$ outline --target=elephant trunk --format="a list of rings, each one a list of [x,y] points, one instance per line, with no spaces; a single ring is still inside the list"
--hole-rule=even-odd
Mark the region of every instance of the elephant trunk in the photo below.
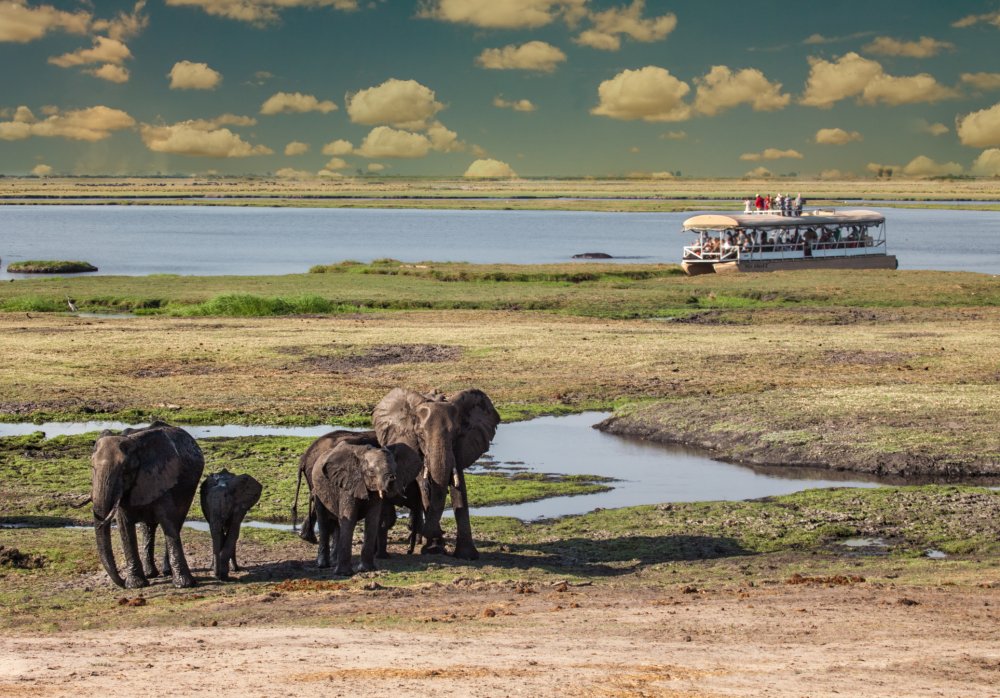
[[[96,540],[100,561],[113,583],[118,586],[123,588],[126,586],[124,581],[118,571],[111,543],[111,520],[114,514],[114,509],[110,514],[101,521],[95,515],[95,528]]]
[[[425,456],[425,476],[428,480],[421,489],[425,513],[424,534],[426,538],[440,540],[443,535],[440,523],[445,506],[448,489],[456,474],[456,463],[449,439],[439,437],[436,443],[429,444]]]

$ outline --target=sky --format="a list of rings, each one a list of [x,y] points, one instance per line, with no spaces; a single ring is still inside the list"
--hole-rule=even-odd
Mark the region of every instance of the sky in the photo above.
[[[577,176],[731,177],[792,174],[830,178],[878,176],[1000,175],[1000,0],[846,0],[832,4],[796,1],[528,0],[157,0],[45,2],[0,0],[0,175],[252,174],[331,179],[367,175],[500,177]]]

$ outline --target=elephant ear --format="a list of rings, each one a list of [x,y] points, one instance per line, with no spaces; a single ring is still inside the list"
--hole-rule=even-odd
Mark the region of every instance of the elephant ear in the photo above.
[[[404,443],[398,443],[388,447],[396,465],[396,481],[397,489],[401,492],[417,479],[422,469],[423,464],[419,454]]]
[[[388,447],[398,444],[405,444],[419,454],[419,444],[417,434],[416,407],[427,401],[426,397],[416,392],[395,387],[373,409],[372,420],[378,442],[381,446]]]
[[[457,467],[463,469],[470,466],[487,451],[501,419],[489,397],[483,391],[476,389],[468,389],[450,396],[448,400],[458,408],[460,422],[458,432],[455,437],[453,447]]]
[[[235,508],[244,514],[258,502],[262,493],[262,487],[261,483],[251,476],[246,474],[242,474],[234,478],[234,500]]]
[[[337,492],[347,492],[357,499],[366,499],[368,494],[359,452],[370,447],[341,443],[320,458],[314,470],[314,481],[323,484],[315,488],[320,500],[331,510],[337,509]],[[317,481],[316,474],[321,476]]]
[[[129,505],[134,506],[144,506],[153,502],[177,484],[183,467],[180,453],[170,436],[159,430],[141,431],[122,439],[121,447],[127,458],[127,467],[135,473],[135,479],[129,495]]]

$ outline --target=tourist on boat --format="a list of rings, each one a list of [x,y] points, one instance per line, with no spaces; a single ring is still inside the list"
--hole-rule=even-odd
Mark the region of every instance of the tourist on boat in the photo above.
[[[798,193],[796,198],[794,202],[794,216],[801,216],[802,212],[802,208],[805,202],[800,193]]]
[[[759,211],[763,210],[764,206],[764,200],[762,196],[758,193],[755,198],[755,210]]]
[[[747,198],[744,202],[744,213],[748,214],[752,212],[753,203],[751,199]]]
[[[770,194],[765,196],[764,205],[764,209],[769,212],[772,208],[772,198]]]

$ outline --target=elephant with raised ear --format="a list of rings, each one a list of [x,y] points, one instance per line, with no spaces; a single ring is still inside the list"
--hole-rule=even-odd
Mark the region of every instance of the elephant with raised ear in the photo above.
[[[224,581],[229,579],[230,563],[234,571],[240,571],[235,554],[241,524],[248,510],[259,501],[262,491],[262,485],[254,478],[247,474],[235,475],[224,469],[205,478],[200,487],[200,502],[203,513],[210,526],[213,552],[213,574],[218,579]]]
[[[443,534],[440,523],[449,489],[458,533],[453,555],[466,559],[478,559],[478,553],[473,542],[464,471],[486,452],[500,422],[500,417],[488,396],[479,389],[464,390],[449,396],[427,395],[396,387],[386,395],[373,410],[373,423],[378,440],[384,446],[420,459],[423,467],[417,480],[423,507],[423,553],[445,553]]]
[[[342,440],[333,448],[320,454],[315,460],[311,476],[313,503],[319,532],[317,566],[323,568],[331,566],[331,554],[335,553],[336,563],[335,574],[347,576],[352,575],[351,556],[354,530],[358,520],[363,517],[365,521],[364,541],[361,553],[360,571],[375,570],[374,558],[385,499],[396,494],[395,460],[388,450],[357,440]]]
[[[92,455],[92,499],[97,547],[101,562],[112,581],[120,587],[137,588],[148,585],[148,578],[159,575],[152,558],[155,527],[162,528],[166,542],[164,573],[171,573],[176,587],[191,587],[194,582],[181,545],[180,532],[191,504],[204,468],[203,456],[195,440],[184,430],[159,422],[118,436],[105,431],[96,441]],[[113,520],[117,521],[126,563],[124,580],[118,571],[112,547],[110,529]],[[145,527],[144,555],[140,561],[136,535],[137,523]]]

